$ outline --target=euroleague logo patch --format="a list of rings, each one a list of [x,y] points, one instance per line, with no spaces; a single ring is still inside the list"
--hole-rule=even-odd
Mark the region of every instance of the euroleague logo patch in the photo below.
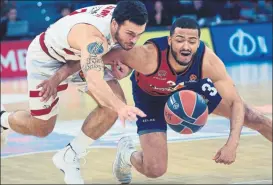
[[[165,77],[167,75],[167,71],[163,70],[161,70],[158,72],[158,76],[161,77]]]

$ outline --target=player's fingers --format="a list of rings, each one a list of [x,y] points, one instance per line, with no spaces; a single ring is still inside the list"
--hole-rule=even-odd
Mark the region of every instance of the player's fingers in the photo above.
[[[228,158],[227,164],[229,165],[235,162],[235,158],[230,158],[229,160]]]
[[[232,163],[231,160],[226,160],[222,162],[226,165],[228,165]]]
[[[45,82],[44,81],[35,87],[37,88],[35,89],[39,89],[41,86],[42,88]]]
[[[123,127],[125,128],[125,120],[123,116],[120,116],[119,118]]]
[[[120,63],[122,65],[119,65],[118,61],[116,65],[115,64],[116,68],[115,66],[116,70],[115,71],[118,78],[118,79],[122,79],[123,78],[127,75],[126,70],[126,66]]]
[[[215,160],[216,163],[220,163],[221,159],[222,161],[221,155],[221,153]]]
[[[49,89],[47,96],[46,96],[44,101],[47,102],[51,97],[53,93],[53,90],[51,89]]]
[[[120,73],[122,73],[118,70],[116,65],[114,65],[116,64],[112,65],[112,74],[113,74],[115,78],[120,79]]]
[[[215,160],[219,158],[221,153],[219,150],[214,157],[213,160]]]
[[[139,116],[142,117],[146,117],[147,116],[144,112],[139,109],[135,107],[132,107],[132,112],[133,112]]]
[[[55,89],[52,96],[53,100],[55,100],[57,96],[57,90]]]
[[[45,100],[48,98],[50,92],[50,88],[47,88],[42,97],[43,101],[46,102]]]
[[[227,156],[225,156],[221,159],[223,159],[223,163],[226,164],[230,163],[231,161],[229,157]]]
[[[221,160],[222,162],[222,157],[220,152],[218,156],[216,156],[215,161],[216,163],[220,163]]]
[[[128,112],[126,116],[125,115],[126,119],[127,120],[131,122],[135,121],[134,120],[134,119]]]
[[[41,91],[39,93],[40,98],[41,96],[41,101],[44,101],[45,92],[47,91],[47,88],[45,88],[41,89]]]
[[[42,88],[39,93],[39,96],[42,97],[47,89],[47,86],[44,85],[40,87],[42,87]]]
[[[123,62],[117,61],[116,63],[117,67],[120,71],[124,71],[127,66],[122,63]]]
[[[229,165],[235,162],[234,160],[230,161],[229,160],[228,165]]]
[[[128,111],[128,114],[133,121],[137,121],[137,117],[135,113],[130,111]]]

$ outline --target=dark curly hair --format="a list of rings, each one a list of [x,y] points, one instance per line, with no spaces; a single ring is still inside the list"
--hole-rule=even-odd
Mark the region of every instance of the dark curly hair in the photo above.
[[[179,27],[180,28],[193,29],[197,29],[198,31],[198,33],[199,39],[201,34],[200,27],[197,22],[197,21],[191,18],[187,17],[180,17],[175,20],[175,21],[172,25],[171,29],[170,30],[170,35],[172,36],[175,30],[175,28]]]
[[[124,21],[128,20],[138,25],[143,25],[148,22],[148,14],[147,10],[145,6],[142,2],[135,0],[124,0],[118,2],[116,7],[114,10],[112,17],[118,24],[123,24],[124,22]]]

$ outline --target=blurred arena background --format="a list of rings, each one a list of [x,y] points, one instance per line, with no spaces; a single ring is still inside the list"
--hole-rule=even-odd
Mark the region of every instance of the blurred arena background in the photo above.
[[[233,0],[168,0],[143,0],[149,12],[149,21],[146,33],[140,38],[139,45],[149,38],[168,35],[168,28],[176,18],[182,15],[195,18],[202,28],[201,39],[223,60],[243,99],[253,106],[272,118],[272,0],[251,0],[247,1]],[[168,131],[169,151],[169,165],[167,174],[157,179],[147,179],[134,171],[133,183],[163,183],[196,184],[201,183],[218,184],[238,183],[247,184],[272,184],[272,145],[262,137],[252,130],[245,128],[243,130],[236,163],[230,166],[216,164],[211,160],[215,153],[224,143],[229,133],[229,121],[215,116],[210,116],[208,123],[200,132],[187,136],[179,135],[170,130]],[[28,45],[35,36],[43,31],[51,24],[75,10],[83,7],[101,4],[115,4],[118,0],[95,0],[83,1],[79,0],[55,1],[13,1],[1,0],[1,25],[0,29],[1,49],[1,102],[9,111],[28,107],[25,59]],[[1,184],[22,183],[53,184],[63,184],[63,176],[53,165],[51,159],[54,152],[67,144],[80,128],[84,118],[97,105],[90,97],[77,91],[76,87],[72,85],[62,95],[59,120],[52,134],[43,139],[11,133],[7,147],[1,151]],[[87,163],[82,169],[84,177],[87,183],[116,183],[112,175],[111,168],[115,155],[116,143],[124,133],[132,136],[137,144],[138,142],[135,124],[128,124],[125,130],[121,129],[117,122],[107,134],[94,143],[87,158]],[[127,78],[120,81],[129,104],[133,104],[131,93],[130,80]]]

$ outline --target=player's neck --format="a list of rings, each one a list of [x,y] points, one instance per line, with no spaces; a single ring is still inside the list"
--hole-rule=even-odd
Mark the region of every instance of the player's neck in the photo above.
[[[172,52],[169,52],[168,56],[169,54],[168,58],[171,68],[177,73],[181,73],[185,71],[189,66],[190,65],[184,66],[183,66],[177,63],[172,54],[170,53]]]
[[[111,21],[110,27],[110,31],[111,37],[114,43],[117,43],[117,39],[116,41],[114,34],[115,36],[114,32],[115,33],[113,24],[112,23]]]

